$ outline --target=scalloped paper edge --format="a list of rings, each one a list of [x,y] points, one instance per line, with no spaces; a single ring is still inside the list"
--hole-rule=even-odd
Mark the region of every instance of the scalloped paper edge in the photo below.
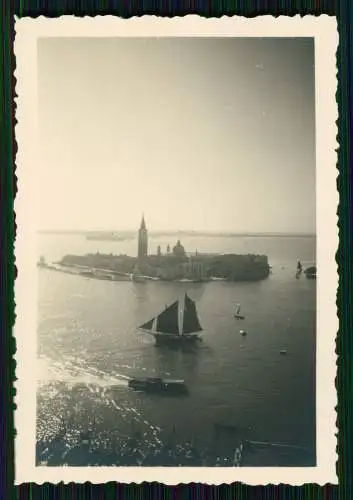
[[[306,483],[327,484],[338,484],[336,469],[337,456],[336,421],[337,396],[335,383],[337,358],[335,350],[336,337],[339,326],[336,305],[338,275],[335,257],[338,245],[337,209],[339,198],[336,186],[337,172],[337,127],[338,111],[335,97],[337,86],[336,53],[338,45],[336,18],[327,16],[282,17],[263,16],[250,19],[242,17],[203,18],[192,14],[184,17],[164,18],[153,16],[134,17],[127,20],[111,16],[84,17],[64,16],[57,18],[16,18],[14,51],[16,58],[16,120],[15,134],[18,147],[16,161],[16,173],[18,181],[18,190],[15,202],[17,233],[15,244],[15,255],[18,274],[15,284],[16,320],[14,331],[17,345],[16,360],[16,398],[15,425],[17,433],[15,441],[15,483],[84,483],[88,481],[95,484],[113,481],[128,483],[158,482],[170,485],[193,483],[216,485],[240,482],[250,485],[286,484],[291,485],[302,485]],[[317,264],[320,271],[317,281],[317,466],[301,468],[249,468],[123,467],[47,467],[35,465],[36,403],[36,335],[37,327],[36,212],[37,208],[36,181],[37,138],[36,45],[37,37],[61,37],[195,36],[278,37],[315,37],[316,125],[316,190]]]

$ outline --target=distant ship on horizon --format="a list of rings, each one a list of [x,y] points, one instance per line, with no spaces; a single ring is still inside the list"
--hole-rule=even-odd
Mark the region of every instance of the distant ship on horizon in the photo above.
[[[106,232],[102,231],[102,232],[89,233],[85,235],[87,240],[100,241],[124,241],[134,239],[133,236],[122,235],[118,233],[112,232]]]

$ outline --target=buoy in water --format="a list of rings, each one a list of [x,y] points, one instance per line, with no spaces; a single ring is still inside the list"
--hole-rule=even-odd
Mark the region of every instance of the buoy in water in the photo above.
[[[242,330],[241,329],[239,333],[243,336],[247,335],[246,334],[246,331]]]

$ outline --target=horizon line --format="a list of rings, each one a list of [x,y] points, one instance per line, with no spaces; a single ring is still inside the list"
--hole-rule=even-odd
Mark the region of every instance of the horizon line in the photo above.
[[[155,229],[147,231],[150,234],[176,234],[180,233],[189,234],[197,234],[222,235],[257,236],[255,235],[264,236],[268,235],[275,236],[316,236],[316,231],[248,231],[220,230],[203,230],[181,229],[170,230],[166,229]],[[41,229],[36,232],[42,234],[87,234],[96,233],[107,234],[111,233],[118,234],[127,234],[138,233],[138,230],[134,229],[55,229]]]

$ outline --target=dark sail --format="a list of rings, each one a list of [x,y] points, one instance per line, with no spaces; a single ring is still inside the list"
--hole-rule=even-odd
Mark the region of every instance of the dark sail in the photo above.
[[[202,331],[202,328],[199,321],[197,314],[195,302],[191,299],[190,299],[187,294],[185,295],[184,304],[183,330],[183,334],[187,334],[194,333]]]
[[[153,318],[147,322],[139,327],[141,329],[151,331],[153,326],[153,323],[155,318]]]
[[[158,315],[157,320],[157,325],[156,329],[158,332],[166,334],[179,335],[179,325],[178,320],[179,306],[179,302],[177,301],[171,305],[164,310],[163,312]]]

